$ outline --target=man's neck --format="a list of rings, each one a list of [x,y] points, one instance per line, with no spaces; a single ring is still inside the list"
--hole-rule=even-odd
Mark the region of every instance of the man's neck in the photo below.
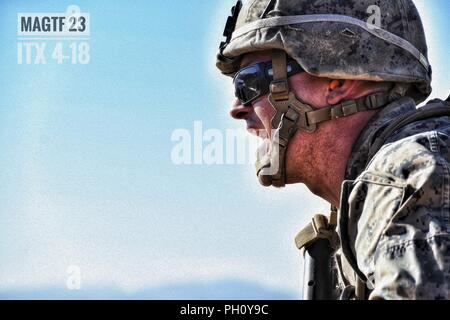
[[[345,178],[345,171],[355,143],[364,127],[377,111],[369,111],[360,113],[348,118],[344,118],[328,123],[320,137],[316,142],[318,146],[314,149],[316,154],[314,157],[316,160],[315,164],[316,170],[314,176],[310,176],[307,185],[311,191],[334,206],[339,207],[340,201],[342,184]]]

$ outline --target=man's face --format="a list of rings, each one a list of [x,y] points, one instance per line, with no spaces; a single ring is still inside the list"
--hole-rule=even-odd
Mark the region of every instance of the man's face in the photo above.
[[[265,95],[253,102],[251,106],[243,106],[241,102],[236,98],[231,113],[232,117],[239,120],[245,120],[247,124],[247,131],[264,139],[264,143],[257,152],[261,155],[268,151],[271,146],[270,142],[274,131],[272,128],[272,120],[276,113],[268,99],[268,95]],[[318,108],[326,106],[326,96],[328,85],[328,80],[311,76],[305,72],[294,75],[289,78],[289,82],[290,88],[301,101],[314,107]],[[288,179],[288,183],[304,182],[302,178],[298,173],[302,171],[300,167],[299,158],[304,164],[309,163],[307,158],[310,154],[311,146],[305,146],[309,139],[304,137],[306,133],[298,131],[294,137],[290,142],[287,154],[286,163],[286,167]],[[269,52],[261,52],[248,54],[243,57],[241,64],[241,68],[257,63],[273,60]]]
[[[269,146],[269,142],[272,136],[272,126],[271,122],[276,113],[275,109],[270,104],[268,100],[268,95],[264,95],[253,102],[251,106],[244,106],[237,98],[235,101],[231,113],[232,117],[239,120],[245,120],[247,124],[247,129],[249,132],[258,136],[265,140],[265,147]],[[262,53],[260,54],[252,54],[244,56],[241,64],[241,68],[257,63],[271,61],[271,56],[267,54]]]

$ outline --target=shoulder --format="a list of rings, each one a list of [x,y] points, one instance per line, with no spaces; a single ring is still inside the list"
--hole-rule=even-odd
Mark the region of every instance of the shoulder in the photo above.
[[[417,134],[395,141],[385,144],[373,158],[364,172],[358,179],[370,173],[394,181],[398,184],[405,185],[409,185],[415,188],[419,188],[429,179],[434,175],[439,175],[443,170],[447,170],[449,161],[448,156],[448,149],[450,146],[450,140],[447,134],[437,131],[429,131]]]

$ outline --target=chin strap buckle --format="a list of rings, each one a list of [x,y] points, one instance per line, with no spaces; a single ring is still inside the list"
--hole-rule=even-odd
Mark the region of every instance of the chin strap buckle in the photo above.
[[[284,101],[289,99],[289,85],[287,79],[283,79],[279,80],[275,80],[271,82],[270,87],[270,91],[275,101]]]

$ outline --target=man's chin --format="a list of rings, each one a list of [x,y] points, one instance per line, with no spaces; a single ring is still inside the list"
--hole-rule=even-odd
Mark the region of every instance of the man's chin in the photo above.
[[[258,147],[256,151],[257,165],[257,170],[259,170],[257,173],[259,182],[262,186],[266,187],[270,187],[272,184],[272,175],[267,174],[270,169],[271,165],[270,153],[271,147],[271,141],[267,139],[264,139],[263,143]]]
[[[260,175],[262,174],[258,175],[258,180],[261,185],[265,187],[269,187],[272,186],[272,177],[267,175]]]

